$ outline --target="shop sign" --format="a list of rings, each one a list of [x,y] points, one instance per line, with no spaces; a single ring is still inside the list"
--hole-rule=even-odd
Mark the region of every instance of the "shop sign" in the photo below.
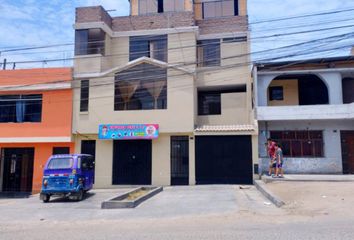
[[[154,139],[158,138],[159,132],[159,125],[157,124],[118,124],[103,124],[99,125],[99,139],[110,139],[119,140],[140,139]]]

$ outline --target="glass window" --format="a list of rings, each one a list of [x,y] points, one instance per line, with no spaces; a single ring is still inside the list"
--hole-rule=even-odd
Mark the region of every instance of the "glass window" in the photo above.
[[[283,87],[281,86],[271,86],[273,87],[269,87],[269,100],[272,101],[276,100],[281,101],[279,100],[284,100]]]
[[[220,115],[221,113],[221,93],[217,93],[211,92],[212,93],[206,92],[199,92],[198,95],[198,114],[201,115]]]
[[[60,154],[69,154],[70,152],[70,148],[68,147],[53,147],[53,155]]]
[[[211,66],[220,66],[220,60],[221,56],[220,55],[220,39],[213,39],[211,40],[206,40],[198,41],[197,52],[198,50],[198,66],[202,67]]]
[[[37,94],[35,95],[6,95],[0,96],[0,122],[15,122],[19,123],[26,122],[41,122],[42,108],[42,94]]]
[[[284,156],[291,157],[323,157],[323,138],[322,131],[270,131],[271,138],[280,143],[283,150]]]
[[[163,10],[164,8],[164,12],[173,12],[184,11],[184,0],[164,0],[163,5],[164,3]]]
[[[139,0],[139,7],[138,5],[139,11],[139,15],[141,15],[153,13],[157,13],[158,7],[158,1],[156,0]]]
[[[167,109],[167,69],[162,68],[148,64],[141,64],[128,70],[123,71],[115,75],[115,102],[114,109],[115,111],[128,110],[161,109]]]
[[[80,55],[99,54],[103,54],[104,56],[105,48],[104,50],[105,40],[105,32],[98,28],[93,28],[95,29],[88,29],[76,30],[75,33],[75,55]]]
[[[202,2],[203,10],[203,18],[205,19],[210,18],[221,17],[238,15],[238,1],[236,0],[217,0],[213,1]]]
[[[167,35],[158,35],[154,36],[138,36],[130,37],[130,53],[129,60],[132,61],[139,58],[144,56],[159,60],[165,62],[167,62]]]
[[[89,99],[89,80],[81,80],[80,93],[80,110],[81,112],[85,112],[88,111]]]
[[[48,169],[69,169],[71,168],[73,163],[73,159],[68,157],[64,158],[52,158],[49,163],[48,165]]]

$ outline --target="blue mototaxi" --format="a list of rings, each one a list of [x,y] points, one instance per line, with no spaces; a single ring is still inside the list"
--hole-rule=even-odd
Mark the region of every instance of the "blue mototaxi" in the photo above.
[[[83,198],[85,193],[91,189],[92,189],[94,182],[94,159],[92,155],[82,154],[63,154],[59,155],[54,155],[50,157],[45,165],[40,195],[40,199],[44,202],[49,202],[51,196],[57,196],[74,198],[80,202]]]

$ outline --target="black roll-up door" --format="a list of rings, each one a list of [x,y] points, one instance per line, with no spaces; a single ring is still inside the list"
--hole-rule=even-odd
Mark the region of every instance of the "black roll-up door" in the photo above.
[[[252,184],[252,149],[251,136],[196,136],[196,184]]]

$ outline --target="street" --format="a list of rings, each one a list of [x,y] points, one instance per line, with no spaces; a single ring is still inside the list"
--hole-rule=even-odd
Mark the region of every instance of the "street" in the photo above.
[[[1,239],[136,239],[354,239],[354,234],[353,226],[354,214],[348,210],[346,215],[336,213],[336,206],[332,208],[330,212],[320,211],[314,211],[308,214],[310,205],[305,201],[297,205],[286,205],[282,208],[278,208],[268,202],[253,186],[242,189],[236,185],[227,185],[211,186],[166,187],[161,193],[134,209],[103,210],[99,209],[99,202],[114,193],[126,191],[128,189],[102,190],[95,190],[83,202],[75,202],[59,199],[44,205],[36,196],[26,199],[0,199],[0,225]],[[278,195],[284,197],[279,193],[285,190],[292,192],[291,187],[287,186],[278,186]],[[293,190],[301,200],[303,191],[296,186]],[[328,183],[316,183],[314,187],[319,188],[318,184],[324,185]],[[307,196],[311,198],[311,193],[306,189]],[[350,203],[354,197],[350,197],[346,202]],[[339,203],[337,208],[341,210],[343,205]],[[289,199],[283,198],[288,203]],[[347,187],[352,183],[346,183]],[[316,190],[312,194],[317,195]],[[334,183],[340,185],[344,183]],[[274,183],[278,185],[282,183]]]

